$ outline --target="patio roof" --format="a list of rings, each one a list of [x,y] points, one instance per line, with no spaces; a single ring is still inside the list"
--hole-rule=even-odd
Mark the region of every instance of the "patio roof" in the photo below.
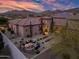
[[[31,25],[34,25],[42,23],[40,22],[40,18],[25,18],[27,19],[22,19],[19,23],[18,21],[18,25],[24,26],[29,25],[30,25],[31,22]]]
[[[42,23],[40,21],[41,18],[34,17],[36,18],[28,18],[22,19],[10,20],[9,23],[12,24],[19,25],[23,26],[30,25],[31,22],[31,25],[34,25]]]
[[[11,24],[16,24],[14,25],[18,24],[19,21],[21,21],[21,19],[16,20],[18,19],[14,20],[9,20],[10,25]]]

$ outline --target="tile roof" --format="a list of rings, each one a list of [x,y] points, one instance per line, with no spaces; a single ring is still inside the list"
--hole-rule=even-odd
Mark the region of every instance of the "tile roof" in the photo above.
[[[26,18],[24,19],[14,20],[10,20],[9,23],[14,24],[20,25],[23,26],[30,25],[31,22],[31,25],[40,24],[41,23],[40,20],[42,18]]]
[[[17,19],[19,20],[9,20],[9,23],[12,24],[16,24],[22,19]]]

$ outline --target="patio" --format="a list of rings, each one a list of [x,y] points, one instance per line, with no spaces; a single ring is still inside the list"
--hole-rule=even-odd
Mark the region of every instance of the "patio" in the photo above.
[[[12,39],[11,36],[13,36],[9,33],[8,37],[9,37],[11,41],[15,44],[17,48],[19,48],[19,49],[26,57],[31,58],[35,56],[36,55],[38,54],[34,52],[36,51],[34,49],[30,50],[25,49],[27,50],[24,49],[20,49],[19,46],[20,46],[20,42],[22,38],[24,41],[25,42],[29,40],[31,40],[36,41],[40,43],[40,48],[38,49],[40,52],[44,51],[44,50],[49,48],[53,46],[52,45],[56,44],[60,42],[61,42],[62,38],[60,34],[57,35],[56,33],[53,33],[46,36],[44,35],[37,35],[30,38],[24,37],[14,36]]]

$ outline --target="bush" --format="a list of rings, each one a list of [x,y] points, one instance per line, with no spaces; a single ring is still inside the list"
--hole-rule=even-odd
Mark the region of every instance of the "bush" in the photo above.
[[[2,42],[0,42],[0,51],[3,47],[4,49],[4,43]]]

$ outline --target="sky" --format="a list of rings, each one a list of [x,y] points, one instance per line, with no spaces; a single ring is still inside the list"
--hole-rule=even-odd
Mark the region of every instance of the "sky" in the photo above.
[[[0,0],[0,13],[7,12],[5,11],[18,10],[24,10],[22,9],[35,12],[41,12],[47,10],[52,10],[50,11],[55,10],[65,10],[73,8],[75,8],[79,7],[79,0]]]

